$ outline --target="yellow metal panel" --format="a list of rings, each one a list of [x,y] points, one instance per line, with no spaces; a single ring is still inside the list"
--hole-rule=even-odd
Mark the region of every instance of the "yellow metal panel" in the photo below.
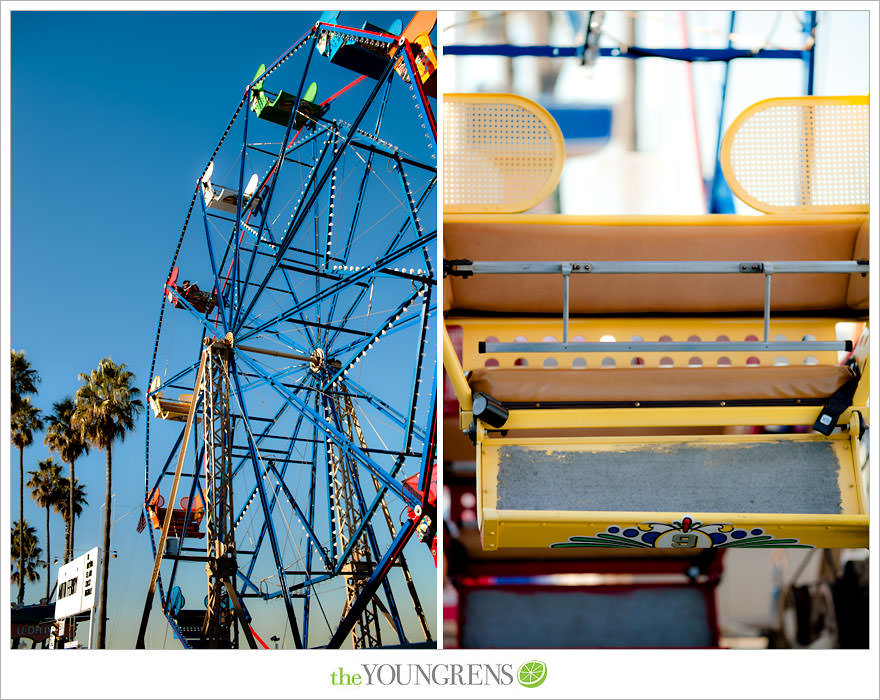
[[[508,419],[504,426],[505,430],[584,428],[653,428],[768,425],[812,425],[821,410],[819,406],[720,406],[716,407],[661,407],[574,409],[515,409],[510,411]],[[841,416],[837,424],[848,424],[853,409],[849,408]],[[865,407],[859,407],[864,415]]]
[[[836,434],[828,438],[817,435],[700,436],[643,438],[638,437],[608,438],[481,438],[478,447],[477,490],[481,539],[485,550],[516,548],[594,549],[600,547],[663,548],[685,548],[773,546],[778,547],[868,547],[868,513],[858,461],[857,421],[851,425],[851,434]],[[840,514],[673,512],[515,510],[498,509],[499,450],[506,445],[530,446],[538,450],[570,449],[596,451],[630,450],[645,446],[659,448],[683,443],[740,446],[780,442],[831,442],[839,466],[838,481],[841,497]]]
[[[704,540],[714,534],[740,532],[748,533],[740,540],[729,538],[714,548],[793,547],[843,548],[863,548],[868,546],[868,516],[840,516],[826,515],[818,519],[812,516],[763,514],[689,513],[691,520],[704,526],[683,532],[680,524],[684,516],[680,513],[573,512],[537,511],[530,512],[501,510],[491,513],[492,522],[497,523],[491,540],[482,532],[484,548],[489,551],[508,547],[549,549],[580,549],[584,552],[606,547],[635,548],[642,550],[666,548],[692,549],[713,547]],[[646,523],[662,523],[664,539],[652,545],[639,544],[636,538],[613,545],[614,540],[597,536],[601,534],[615,535],[630,529],[639,530],[639,526],[646,527]],[[694,534],[697,544],[692,546],[692,538],[679,537],[677,546],[673,544],[675,536]],[[726,533],[721,533],[719,527],[708,526],[726,526]],[[753,544],[755,537],[761,537],[760,544]],[[753,530],[760,530],[760,535],[750,535]]]
[[[837,97],[789,97],[764,100],[748,108],[733,121],[723,141],[720,158],[725,177],[732,190],[746,203],[758,210],[771,213],[867,212],[869,193],[869,156],[868,99],[866,95]]]
[[[517,95],[488,93],[479,94],[445,93],[443,108],[443,126],[444,212],[519,212],[531,208],[545,199],[557,185],[564,161],[564,147],[561,131],[552,116],[537,103]]]

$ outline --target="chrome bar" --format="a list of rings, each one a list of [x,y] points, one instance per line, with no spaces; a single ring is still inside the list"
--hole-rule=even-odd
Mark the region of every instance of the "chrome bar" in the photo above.
[[[479,342],[479,353],[546,353],[569,352],[574,353],[655,352],[659,353],[674,352],[750,352],[773,351],[780,352],[817,351],[852,351],[852,341],[778,341],[770,342],[748,341],[633,342],[603,342],[598,342]]]
[[[841,261],[475,261],[466,266],[467,271],[476,274],[563,274],[563,266],[569,265],[572,274],[766,274],[768,269],[774,274],[809,273],[826,273],[863,274],[869,272],[868,262],[845,260]]]

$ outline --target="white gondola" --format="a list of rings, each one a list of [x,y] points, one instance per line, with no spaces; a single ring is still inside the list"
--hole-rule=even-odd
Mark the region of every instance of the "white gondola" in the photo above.
[[[236,213],[238,206],[238,191],[221,187],[214,188],[210,180],[213,174],[213,161],[208,166],[201,180],[201,186],[206,206],[212,208],[232,213]],[[261,199],[254,196],[259,183],[259,177],[255,172],[251,177],[243,193],[241,211],[245,212],[249,207],[256,206]]]
[[[172,420],[185,421],[192,401],[192,394],[181,394],[177,400],[172,400],[165,398],[164,394],[161,390],[161,379],[157,374],[153,379],[151,383],[148,395],[148,401],[155,417],[167,420]]]

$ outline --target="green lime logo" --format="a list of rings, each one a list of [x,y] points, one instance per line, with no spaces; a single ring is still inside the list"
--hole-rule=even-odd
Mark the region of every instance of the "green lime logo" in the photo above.
[[[517,680],[523,687],[530,688],[534,688],[539,686],[545,681],[547,674],[547,668],[545,663],[540,661],[528,661],[521,665],[518,670]]]

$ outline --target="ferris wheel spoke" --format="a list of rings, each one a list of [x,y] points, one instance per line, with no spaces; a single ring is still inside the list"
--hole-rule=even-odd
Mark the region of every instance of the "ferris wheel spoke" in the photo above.
[[[406,428],[406,421],[403,414],[381,399],[373,392],[369,391],[352,379],[347,377],[346,384],[355,389],[358,393],[357,398],[367,402],[373,406],[384,415],[388,416],[399,428]],[[418,425],[413,425],[413,432],[423,443],[425,438],[425,431]]]
[[[351,249],[354,232],[358,230],[358,224],[362,207],[365,197],[366,188],[372,168],[372,163],[374,152],[369,150],[364,166],[363,171],[355,199],[355,204],[343,249],[342,259],[347,259]],[[385,93],[381,101],[376,123],[375,132],[379,132],[390,92],[391,83],[387,82]],[[358,142],[353,138],[350,143],[355,146]]]
[[[384,255],[387,256],[393,252],[396,246],[410,226],[413,220],[413,216],[407,216],[399,228],[397,233],[392,239],[384,251]],[[364,291],[357,295],[355,299],[351,304],[345,316],[349,316],[357,305],[361,302],[366,292]],[[434,179],[426,189],[416,206],[420,208],[428,196],[433,190]],[[359,271],[358,266],[350,266],[342,264],[343,273],[350,269],[355,272]],[[385,274],[401,274],[396,271],[382,269],[381,272]],[[416,230],[420,232],[420,237],[424,237],[421,233],[421,226],[418,226]],[[328,343],[335,341],[335,335]],[[331,308],[335,309],[335,300]],[[348,251],[345,252],[347,257]],[[409,250],[406,252],[413,252]]]
[[[270,273],[275,269],[282,259],[287,248],[292,243],[293,237],[301,224],[308,210],[313,206],[314,202],[334,167],[353,138],[356,129],[372,104],[382,84],[388,77],[392,69],[393,61],[399,50],[395,50],[388,64],[384,69],[381,77],[377,80],[375,88],[365,102],[342,146],[338,150],[325,170],[318,183],[312,190],[305,201],[301,201],[294,216],[293,220],[279,246],[275,262]],[[251,307],[247,308],[245,315],[250,312]],[[316,168],[312,173],[318,173]]]
[[[415,425],[415,420],[422,377],[422,370],[429,319],[429,312],[431,304],[431,287],[426,287],[422,310],[421,325],[419,335],[413,381],[406,426],[404,433],[405,437],[402,452],[407,452],[411,446],[412,436],[412,426]]]
[[[308,308],[322,299],[341,290],[353,281],[364,279],[377,270],[391,265],[396,261],[424,245],[436,239],[436,231],[426,234],[419,239],[408,244],[388,254],[357,272],[348,280],[335,283],[320,293],[296,304],[270,320],[265,321],[241,336],[238,340],[243,341],[268,329]]]
[[[344,448],[405,502],[412,503],[414,498],[406,491],[383,469],[343,433],[331,426],[304,401],[271,377],[262,372],[262,368],[245,355],[240,358],[254,371],[263,375],[268,385],[280,395],[292,403],[296,408],[304,413],[315,425],[320,426],[324,433],[333,439],[334,443]]]
[[[322,559],[327,569],[330,570],[332,565],[323,548],[320,539],[309,523],[306,515],[301,509],[295,498],[284,480],[284,475],[277,470],[271,462],[268,466],[269,470],[273,473],[278,481],[278,485],[297,517],[301,525],[306,532],[310,544],[313,549]]]
[[[347,360],[340,360],[341,365],[328,381],[331,386],[357,363],[366,356],[368,352],[381,337],[391,328],[422,293],[421,289],[414,293],[398,306],[378,327],[371,335],[361,341],[353,348],[354,352]]]

